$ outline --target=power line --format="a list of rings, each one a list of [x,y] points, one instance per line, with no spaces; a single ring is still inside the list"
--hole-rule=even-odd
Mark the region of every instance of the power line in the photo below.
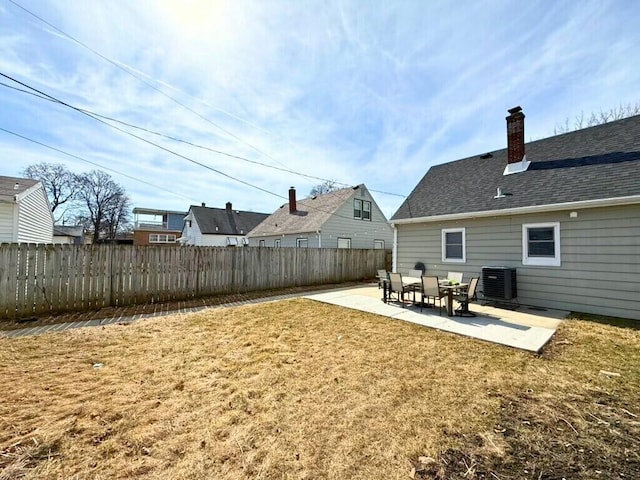
[[[190,198],[167,189],[156,185],[119,171],[70,153],[58,148],[20,134],[16,132],[0,127],[0,131],[10,134],[25,140],[39,145],[75,159],[82,161],[101,168],[102,169],[109,171],[160,190],[162,190],[171,194],[187,200],[192,201]]]
[[[315,180],[334,183],[346,187],[351,185],[349,184],[307,174],[286,168],[279,167],[254,160],[249,159],[245,157],[198,144],[133,124],[108,116],[78,107],[72,107],[77,111],[88,114],[132,128],[171,140],[222,155],[257,165]],[[38,98],[56,103],[60,103],[45,95],[39,94],[22,89],[0,82],[0,85],[34,96]],[[381,191],[373,189],[368,189],[373,192],[405,198],[405,195],[394,193]],[[1,73],[0,75],[11,78]]]
[[[284,166],[282,163],[267,153],[261,150],[257,147],[247,142],[233,133],[219,125],[160,89],[134,73],[128,68],[102,54],[88,45],[77,39],[13,0],[8,1],[53,29],[62,35],[93,53],[117,68],[138,80],[162,95],[225,133],[233,138],[274,161]]]
[[[54,102],[69,108],[112,128],[163,150],[171,154],[183,159],[245,185],[277,197],[288,201],[287,197],[250,183],[223,172],[210,166],[192,159],[186,156],[139,136],[125,130],[109,123],[79,108],[69,104],[53,96],[39,90],[31,86],[12,77],[0,72],[0,76],[4,77],[38,94],[38,96],[44,97]],[[317,207],[309,206],[309,208],[332,215],[337,217],[351,219],[351,218],[329,211],[327,211]],[[384,223],[382,222],[371,222],[374,223]]]
[[[261,154],[267,157],[286,168],[281,168],[259,162],[242,157],[206,147],[149,130],[94,113],[94,115],[127,125],[127,126],[140,129],[152,134],[162,136],[169,139],[191,145],[195,147],[208,150],[216,153],[285,172],[293,174],[310,179],[336,183],[345,186],[349,186],[349,184],[340,182],[334,182],[331,180],[306,174],[289,169],[282,163],[272,156],[249,143],[239,137],[186,105],[136,74],[119,62],[113,60],[84,43],[18,3],[14,0],[7,0],[11,3],[56,31],[65,37],[86,49],[122,71],[135,78],[149,87],[227,134]],[[368,189],[372,192],[405,198],[405,195],[373,189]],[[238,120],[243,120],[238,117],[222,110],[218,110]],[[162,82],[179,92],[182,91],[173,86]],[[249,124],[256,128],[256,126],[246,121],[244,122]]]

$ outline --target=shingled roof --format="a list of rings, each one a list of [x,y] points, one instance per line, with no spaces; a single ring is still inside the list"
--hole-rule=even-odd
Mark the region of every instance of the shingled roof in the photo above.
[[[0,198],[7,200],[13,200],[15,196],[27,190],[37,184],[37,180],[15,177],[0,176]]]
[[[591,201],[639,196],[636,200],[640,204],[640,115],[532,142],[525,144],[526,159],[531,163],[526,171],[509,175],[503,175],[507,161],[507,149],[467,158],[431,167],[392,218],[391,222],[435,216],[490,212],[536,206],[549,206],[577,202]],[[495,199],[499,187],[506,195]]]
[[[250,232],[249,237],[313,232],[320,230],[325,223],[354,193],[358,189],[365,185],[359,185],[355,187],[349,187],[337,190],[324,194],[306,198],[301,200],[296,200],[296,213],[289,213],[289,203],[285,203],[262,223]]]
[[[191,206],[190,211],[196,220],[202,234],[237,235],[245,235],[269,216],[268,214],[228,209],[213,208],[202,206]]]

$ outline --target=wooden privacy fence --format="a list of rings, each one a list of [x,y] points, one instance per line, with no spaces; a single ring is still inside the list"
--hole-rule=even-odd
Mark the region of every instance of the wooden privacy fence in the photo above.
[[[386,250],[282,248],[256,248],[106,245],[90,245],[0,244],[0,318],[18,318],[46,313],[90,310],[104,307],[181,300],[210,295],[264,290],[306,285],[335,283],[375,277],[377,268],[384,268]]]

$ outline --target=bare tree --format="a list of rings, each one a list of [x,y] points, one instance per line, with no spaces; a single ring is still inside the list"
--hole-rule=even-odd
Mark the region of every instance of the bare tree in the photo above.
[[[566,117],[564,124],[557,124],[554,128],[554,135],[566,133],[571,131],[598,125],[640,114],[640,101],[635,104],[620,105],[619,107],[611,109],[607,111],[600,110],[599,113],[593,113],[586,119],[583,111],[579,116],[576,116],[572,126],[570,119]]]
[[[339,189],[339,187],[334,180],[327,180],[322,183],[317,185],[312,188],[309,194],[311,196],[321,195],[327,193],[334,191]]]
[[[65,215],[74,202],[78,190],[78,186],[75,175],[68,170],[63,164],[57,164],[43,162],[31,165],[25,168],[22,173],[25,177],[41,181],[48,196],[51,210],[57,223]],[[64,210],[59,207],[65,206]]]
[[[123,188],[114,181],[110,175],[98,170],[93,171],[77,176],[79,186],[78,197],[85,211],[80,217],[93,232],[93,243],[98,242],[101,238],[114,239],[119,230],[127,221],[130,202]]]

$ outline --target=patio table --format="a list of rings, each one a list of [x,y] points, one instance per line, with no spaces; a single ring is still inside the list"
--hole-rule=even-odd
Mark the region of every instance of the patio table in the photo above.
[[[447,291],[447,312],[448,316],[454,316],[453,307],[453,292],[456,290],[470,286],[468,283],[459,283],[455,285],[450,285],[447,280],[446,283],[440,282],[439,289]]]

